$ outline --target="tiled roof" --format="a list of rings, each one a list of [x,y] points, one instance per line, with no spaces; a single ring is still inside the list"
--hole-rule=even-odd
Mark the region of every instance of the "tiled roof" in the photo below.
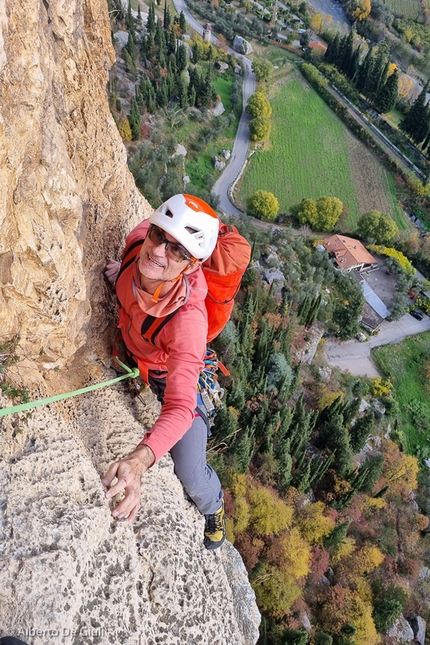
[[[340,268],[347,269],[360,264],[373,264],[377,262],[372,255],[368,252],[360,241],[341,235],[332,235],[324,240],[323,245],[329,253],[334,255],[336,262]]]

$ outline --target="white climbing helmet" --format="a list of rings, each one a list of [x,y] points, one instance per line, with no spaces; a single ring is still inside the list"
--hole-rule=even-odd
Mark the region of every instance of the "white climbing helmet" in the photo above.
[[[188,194],[177,194],[168,199],[150,216],[149,221],[171,235],[195,258],[203,261],[209,258],[215,248],[218,236],[219,224],[219,219],[216,213],[206,202],[199,198]]]

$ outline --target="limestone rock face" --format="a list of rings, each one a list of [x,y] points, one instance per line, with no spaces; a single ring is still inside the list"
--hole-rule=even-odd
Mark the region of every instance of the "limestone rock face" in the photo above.
[[[0,341],[20,334],[23,354],[44,357],[39,362],[39,369],[63,366],[77,350],[106,328],[106,316],[102,308],[106,295],[101,274],[107,255],[116,253],[131,226],[149,215],[151,208],[136,189],[126,165],[126,153],[109,111],[106,90],[109,69],[114,61],[106,3],[101,0],[54,0],[46,2],[4,0],[0,4],[0,282]]]
[[[0,605],[0,636],[15,635],[34,645],[61,643],[68,645],[181,645],[185,643],[205,645],[253,645],[258,639],[259,615],[243,563],[237,551],[228,542],[215,552],[208,552],[203,545],[204,519],[185,497],[181,484],[174,474],[170,457],[165,457],[144,476],[142,482],[142,507],[133,525],[112,520],[99,476],[105,473],[109,463],[132,450],[141,438],[145,427],[151,426],[159,411],[159,405],[152,393],[146,394],[144,404],[133,399],[119,385],[79,398],[37,409],[19,434],[15,432],[13,419],[7,416],[2,429],[2,449],[0,459],[0,579],[2,583],[2,599]],[[98,381],[113,375],[101,370]],[[0,394],[0,406],[6,403]]]
[[[10,415],[0,419],[0,579],[3,585],[0,606],[0,636],[15,635],[33,645],[64,643],[68,645],[183,645],[253,645],[258,637],[259,616],[241,559],[229,544],[213,554],[203,549],[203,518],[185,498],[169,457],[162,459],[142,479],[142,507],[133,525],[113,521],[100,479],[111,462],[132,450],[159,413],[158,403],[150,393],[139,406],[120,385],[34,410],[26,421]],[[19,360],[8,368],[7,378],[29,389],[30,400],[112,378],[116,375],[107,367],[109,347],[115,328],[115,302],[101,275],[108,257],[119,257],[126,233],[152,210],[136,189],[126,163],[126,152],[108,108],[106,85],[113,55],[106,0],[1,0],[0,9],[0,363],[4,362],[4,343],[19,334]],[[0,391],[0,409],[13,403]]]

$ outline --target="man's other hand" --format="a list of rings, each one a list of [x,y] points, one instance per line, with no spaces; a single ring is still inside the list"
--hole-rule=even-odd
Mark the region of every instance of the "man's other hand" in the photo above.
[[[114,287],[116,282],[117,277],[121,266],[120,262],[113,259],[109,259],[104,270],[104,274],[111,285]]]

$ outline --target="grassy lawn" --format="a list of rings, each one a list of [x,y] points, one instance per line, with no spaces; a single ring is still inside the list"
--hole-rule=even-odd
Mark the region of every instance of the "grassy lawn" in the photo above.
[[[420,4],[419,0],[388,0],[386,3],[395,14],[399,15],[416,20],[421,20],[422,18]]]
[[[358,217],[372,208],[391,213],[401,229],[407,227],[395,196],[392,178],[370,152],[352,136],[343,124],[318,95],[293,70],[289,69],[290,80],[274,87],[269,95],[273,111],[270,141],[257,145],[257,151],[250,159],[239,188],[238,200],[243,206],[248,195],[258,189],[269,190],[279,199],[281,212],[286,212],[303,198],[317,199],[325,195],[338,197],[345,205],[347,214],[342,223],[344,230],[350,232],[355,230]]]
[[[407,441],[407,449],[409,453],[430,457],[430,443],[426,437],[430,437],[430,422],[429,383],[425,376],[424,365],[430,361],[430,331],[407,338],[400,344],[383,346],[372,350],[372,354],[382,373],[392,380],[395,397],[400,405],[401,430],[405,433]]]
[[[250,159],[242,184],[240,194],[241,201],[245,202],[247,196],[257,189],[264,189],[274,193],[280,202],[281,211],[285,211],[305,197],[316,199],[324,195],[337,196],[344,202],[350,213],[358,213],[358,202],[352,178],[349,170],[348,155],[344,140],[344,126],[323,101],[310,87],[306,87],[299,79],[293,79],[288,83],[284,84],[271,99],[272,110],[272,130],[269,144]]]

